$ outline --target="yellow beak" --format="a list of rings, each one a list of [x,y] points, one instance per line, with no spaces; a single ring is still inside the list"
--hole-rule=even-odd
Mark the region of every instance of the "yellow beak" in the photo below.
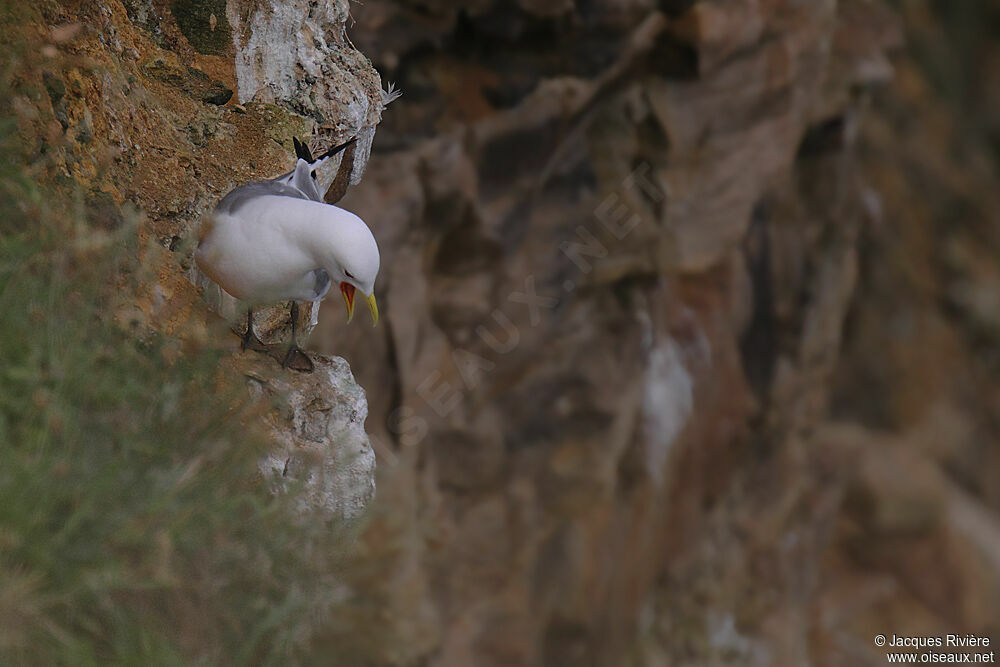
[[[348,317],[348,323],[352,322],[354,311],[354,300],[356,289],[351,283],[342,282],[340,288],[347,307]],[[377,325],[379,319],[379,315],[377,303],[375,296],[373,294],[366,297],[368,306],[373,320],[373,327]]]
[[[379,313],[377,303],[374,294],[367,296],[367,301],[372,318],[373,322],[372,326],[374,327],[377,325],[379,318]]]

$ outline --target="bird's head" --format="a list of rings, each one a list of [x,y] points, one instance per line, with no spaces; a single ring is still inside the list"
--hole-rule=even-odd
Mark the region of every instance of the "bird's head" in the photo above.
[[[343,211],[346,215],[340,217],[336,225],[332,227],[331,250],[326,269],[332,281],[338,285],[346,304],[349,323],[353,317],[356,293],[360,292],[365,298],[372,317],[374,327],[380,318],[374,292],[374,285],[380,266],[380,257],[378,248],[373,236],[365,223],[358,217]]]

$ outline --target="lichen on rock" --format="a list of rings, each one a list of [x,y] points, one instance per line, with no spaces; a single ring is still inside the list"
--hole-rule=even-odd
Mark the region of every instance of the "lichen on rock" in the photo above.
[[[193,47],[201,53],[216,55],[226,54],[230,47],[232,31],[226,15],[226,0],[173,0],[170,4],[170,9],[181,31]]]

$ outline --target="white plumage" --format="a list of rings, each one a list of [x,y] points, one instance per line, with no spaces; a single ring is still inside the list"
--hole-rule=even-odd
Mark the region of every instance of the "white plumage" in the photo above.
[[[252,306],[287,300],[310,301],[323,298],[333,282],[351,284],[367,296],[372,294],[380,262],[376,241],[366,224],[357,216],[338,207],[292,196],[242,191],[242,187],[230,194],[217,208],[211,227],[204,236],[195,254],[196,261],[203,272],[233,296]],[[248,196],[244,199],[234,198],[240,194]]]
[[[244,346],[257,339],[252,330],[252,310],[255,306],[292,300],[293,341],[285,365],[299,351],[295,339],[296,301],[322,301],[333,284],[338,284],[347,305],[349,320],[353,315],[355,291],[365,295],[374,323],[379,319],[373,288],[380,265],[379,251],[373,235],[365,223],[353,213],[321,201],[310,174],[315,170],[306,160],[300,158],[295,172],[272,181],[245,185],[230,192],[219,204],[204,225],[195,257],[198,268],[223,289],[248,307],[248,325]]]

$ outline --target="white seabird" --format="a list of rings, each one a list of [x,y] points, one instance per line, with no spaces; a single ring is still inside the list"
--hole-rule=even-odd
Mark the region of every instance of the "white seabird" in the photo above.
[[[334,283],[338,284],[347,306],[349,323],[353,317],[355,294],[359,289],[367,301],[374,325],[378,322],[378,310],[373,291],[380,264],[379,252],[374,236],[361,218],[345,210],[313,198],[300,188],[285,181],[288,175],[275,180],[244,185],[227,194],[204,223],[195,257],[198,267],[224,290],[247,306],[247,331],[243,338],[243,346],[265,347],[253,331],[253,308],[260,305],[291,300],[292,343],[283,363],[286,368],[298,354],[306,358],[308,371],[313,364],[298,346],[296,336],[298,301],[321,301]],[[300,157],[294,176],[307,161]]]

